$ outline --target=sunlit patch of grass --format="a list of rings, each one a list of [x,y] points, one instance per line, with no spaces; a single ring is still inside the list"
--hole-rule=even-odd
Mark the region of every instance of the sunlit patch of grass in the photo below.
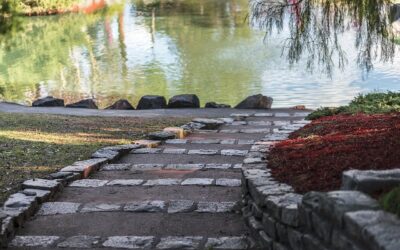
[[[0,113],[0,204],[12,192],[19,188],[19,184],[25,179],[42,177],[76,161],[89,158],[94,151],[105,146],[130,143],[135,140],[143,138],[145,134],[171,126],[183,125],[189,119],[173,118],[163,118],[151,119],[107,117],[85,117],[42,115],[8,114]]]

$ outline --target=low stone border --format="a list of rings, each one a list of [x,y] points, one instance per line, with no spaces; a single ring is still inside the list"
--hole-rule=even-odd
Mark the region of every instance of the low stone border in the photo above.
[[[295,126],[287,127],[268,135],[262,140],[255,143],[244,161],[242,172],[242,196],[243,207],[242,211],[244,219],[251,230],[251,236],[262,244],[264,250],[282,250],[286,249],[305,250],[342,249],[366,250],[387,249],[393,250],[400,249],[400,221],[396,216],[380,210],[378,203],[366,194],[356,191],[310,192],[303,196],[293,192],[293,188],[286,184],[280,183],[271,176],[266,159],[266,154],[276,141],[286,139],[289,133],[306,124],[306,121],[294,121]],[[374,183],[383,183],[383,176],[391,175],[399,170],[395,170],[384,173],[374,173],[374,178],[364,178],[366,174],[355,171],[351,171],[344,174],[344,187],[354,189],[370,190],[364,185]],[[368,172],[369,177],[372,172]]]
[[[130,249],[213,249],[226,250],[239,249],[249,249],[253,244],[246,236],[234,236],[226,237],[208,238],[201,236],[169,236],[160,238],[152,236],[114,236],[103,238],[99,236],[90,236],[80,235],[66,238],[57,236],[18,236],[11,242],[11,246],[20,247],[37,247],[66,248],[99,248],[112,249],[116,248],[119,249],[123,248]]]
[[[394,188],[400,186],[400,169],[391,169],[389,170],[364,170],[366,171],[358,170],[353,170],[345,171],[342,176],[342,183],[341,190],[357,190],[369,194]]]

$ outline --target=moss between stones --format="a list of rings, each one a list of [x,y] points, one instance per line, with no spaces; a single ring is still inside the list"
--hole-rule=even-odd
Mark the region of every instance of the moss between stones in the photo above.
[[[400,217],[400,186],[396,188],[395,188],[389,192],[383,195],[379,200],[379,202],[384,210],[395,214]]]

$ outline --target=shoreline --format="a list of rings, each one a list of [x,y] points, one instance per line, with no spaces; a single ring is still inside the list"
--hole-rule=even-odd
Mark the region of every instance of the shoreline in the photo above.
[[[0,102],[0,112],[9,113],[38,114],[61,115],[80,116],[89,117],[87,116],[110,117],[132,117],[145,118],[168,117],[186,117],[190,116],[211,117],[215,117],[228,116],[232,113],[249,113],[247,112],[262,113],[288,112],[295,113],[310,113],[312,109],[298,110],[290,108],[255,109],[245,109],[223,108],[198,108],[194,109],[190,108],[174,109],[158,109],[136,110],[112,110],[90,109],[71,108],[61,107],[33,107],[12,103],[4,102]]]

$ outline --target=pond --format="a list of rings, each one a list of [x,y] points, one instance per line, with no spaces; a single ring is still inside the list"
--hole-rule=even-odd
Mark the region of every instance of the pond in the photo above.
[[[64,98],[68,103],[84,98],[95,98],[102,108],[123,97],[136,105],[142,95],[155,94],[170,97],[176,94],[193,93],[198,95],[202,103],[213,101],[234,105],[248,95],[261,93],[274,98],[274,107],[285,107],[297,105],[305,105],[312,108],[345,104],[360,92],[400,90],[400,56],[396,56],[391,64],[376,62],[373,70],[367,75],[357,66],[353,42],[354,33],[350,30],[342,36],[347,56],[348,63],[343,71],[335,70],[331,77],[317,71],[311,73],[306,70],[305,61],[291,67],[281,53],[284,33],[264,39],[265,33],[250,26],[246,18],[249,12],[248,0],[183,0],[166,1],[156,4],[150,0],[133,0],[113,7],[106,11],[90,15],[70,14],[55,16],[21,18],[22,31],[8,35],[0,49],[0,86],[3,90],[4,100],[27,104],[37,98],[49,95]]]

